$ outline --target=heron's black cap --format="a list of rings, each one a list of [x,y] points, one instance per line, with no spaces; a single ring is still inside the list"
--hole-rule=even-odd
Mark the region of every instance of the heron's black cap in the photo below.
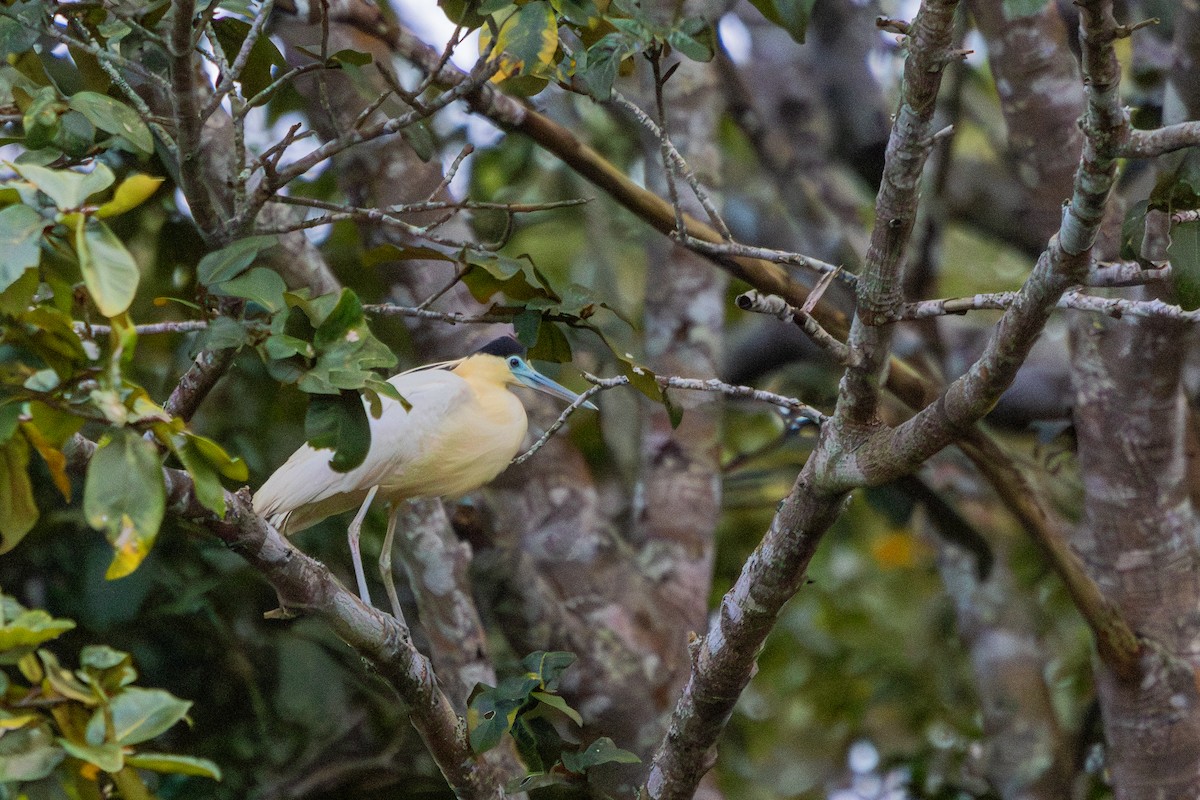
[[[515,355],[524,357],[527,349],[514,338],[510,336],[504,336],[493,340],[475,352],[478,354],[488,354],[504,358]]]

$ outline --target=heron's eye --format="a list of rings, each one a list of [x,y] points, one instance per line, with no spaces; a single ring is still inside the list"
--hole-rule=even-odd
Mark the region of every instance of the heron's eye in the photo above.
[[[519,367],[521,363],[520,359],[514,356],[509,359],[508,364],[511,369],[515,369]]]

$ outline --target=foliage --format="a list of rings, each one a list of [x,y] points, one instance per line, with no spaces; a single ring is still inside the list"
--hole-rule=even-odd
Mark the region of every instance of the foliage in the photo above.
[[[159,689],[145,689],[133,684],[139,678],[129,655],[104,645],[86,646],[79,652],[79,669],[63,668],[57,656],[43,645],[75,627],[73,621],[53,618],[42,610],[28,610],[6,595],[0,597],[0,663],[6,667],[0,677],[0,790],[22,796],[38,796],[57,784],[78,797],[97,797],[116,788],[126,798],[150,796],[137,770],[221,779],[220,769],[208,759],[145,750],[140,747],[187,718],[191,704]]]
[[[560,675],[576,659],[572,653],[538,651],[525,657],[520,664],[528,670],[522,675],[506,678],[495,687],[480,685],[471,693],[467,718],[472,749],[479,754],[499,746],[505,734],[510,736],[529,773],[526,777],[512,781],[508,790],[518,792],[563,783],[578,782],[590,767],[610,763],[637,763],[641,760],[634,754],[619,748],[607,737],[600,737],[585,746],[570,750],[553,721],[557,713],[580,727],[584,720],[557,692]]]

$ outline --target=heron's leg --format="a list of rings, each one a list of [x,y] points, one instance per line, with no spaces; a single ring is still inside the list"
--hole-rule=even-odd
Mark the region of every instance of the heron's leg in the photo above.
[[[348,540],[360,597],[368,606],[372,605],[365,577],[365,573],[362,562],[359,542],[360,538],[360,530],[366,514],[378,490],[379,486],[373,486],[369,491],[364,502],[352,521],[348,529]]]
[[[391,604],[394,617],[403,624],[404,619],[395,587],[392,566],[392,554],[394,537],[402,505],[403,500],[394,500],[390,506],[388,524],[379,560],[379,565],[381,576]]]

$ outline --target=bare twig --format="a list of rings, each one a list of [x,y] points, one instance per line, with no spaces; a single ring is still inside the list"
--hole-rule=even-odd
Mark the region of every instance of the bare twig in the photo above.
[[[849,366],[854,360],[854,354],[846,345],[824,329],[807,309],[791,307],[780,297],[773,295],[764,295],[754,290],[739,295],[736,299],[737,306],[745,311],[770,315],[785,321],[792,321],[797,325],[836,362],[844,366]],[[831,279],[838,273],[832,272],[825,275],[822,280]],[[814,291],[810,298],[819,297],[819,293]]]
[[[171,321],[138,325],[134,328],[136,335],[154,335],[168,333],[189,333],[204,330],[208,327],[208,320],[185,320],[183,321]],[[74,326],[77,333],[82,336],[105,336],[111,333],[111,327],[107,325],[88,324],[78,321]]]
[[[652,135],[659,140],[662,151],[669,189],[673,188],[672,175],[676,169],[684,178],[714,227],[719,231],[723,240],[732,241],[732,234],[693,171],[670,139],[666,127],[665,111],[660,108],[659,112],[664,124],[661,128],[638,106],[615,90],[612,97],[614,102],[626,110]],[[681,234],[685,229],[680,211],[677,215],[676,238],[682,238]],[[661,104],[661,86],[656,94]],[[678,208],[677,197],[672,206]]]
[[[220,105],[223,100],[232,90],[244,71],[254,47],[259,39],[272,12],[276,0],[263,0],[234,60],[222,73],[219,83],[200,115],[201,120],[206,120]]]

